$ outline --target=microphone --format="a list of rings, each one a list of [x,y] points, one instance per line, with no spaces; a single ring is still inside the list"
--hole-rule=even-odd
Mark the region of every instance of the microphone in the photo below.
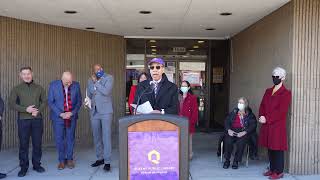
[[[134,115],[136,115],[138,107],[140,103],[140,101],[143,95],[150,94],[154,92],[155,87],[155,83],[152,81],[150,81],[149,83],[150,87],[149,85],[147,88],[143,90],[140,96],[138,96],[138,98],[136,106],[134,113]],[[148,90],[150,89],[150,90],[148,93],[147,90]]]

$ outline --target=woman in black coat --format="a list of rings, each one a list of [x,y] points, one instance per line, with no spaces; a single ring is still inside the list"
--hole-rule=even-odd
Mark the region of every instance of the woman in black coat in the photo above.
[[[230,160],[233,149],[233,144],[236,143],[236,151],[234,159],[232,166],[233,169],[238,169],[238,163],[241,162],[242,156],[249,136],[256,131],[257,123],[256,118],[251,109],[249,108],[247,98],[241,97],[238,101],[238,107],[233,109],[234,110],[230,112],[225,121],[225,130],[227,133],[224,139],[225,149],[225,162],[223,168],[227,169],[230,165]]]

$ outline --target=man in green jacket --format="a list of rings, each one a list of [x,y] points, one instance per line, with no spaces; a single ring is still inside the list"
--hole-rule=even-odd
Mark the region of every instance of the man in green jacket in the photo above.
[[[46,170],[41,166],[42,148],[43,122],[41,113],[44,109],[46,105],[46,94],[44,89],[33,81],[33,76],[31,67],[24,67],[20,69],[20,77],[23,82],[13,88],[10,93],[9,102],[10,107],[17,111],[18,111],[18,125],[19,147],[19,157],[21,170],[19,171],[18,176],[22,177],[26,175],[29,165],[29,160],[28,156],[29,148],[29,140],[31,136],[33,149],[32,150],[32,159],[33,169],[40,173],[44,172]]]

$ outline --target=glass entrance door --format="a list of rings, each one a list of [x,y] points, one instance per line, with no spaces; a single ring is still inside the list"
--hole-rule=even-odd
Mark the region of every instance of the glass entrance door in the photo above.
[[[196,126],[198,130],[205,129],[206,127],[205,110],[206,112],[205,105],[205,104],[208,98],[207,96],[208,96],[206,92],[206,62],[204,61],[198,61],[194,60],[194,61],[190,60],[192,61],[180,61],[178,65],[177,74],[179,74],[178,81],[178,86],[179,88],[183,80],[184,81],[188,81],[191,85],[191,89],[194,95],[196,95],[198,100],[199,120]]]

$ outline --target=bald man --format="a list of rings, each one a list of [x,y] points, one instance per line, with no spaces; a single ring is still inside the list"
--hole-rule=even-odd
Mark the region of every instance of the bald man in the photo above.
[[[60,170],[64,169],[66,165],[69,169],[73,169],[75,166],[73,159],[73,155],[76,124],[77,123],[78,115],[82,102],[80,87],[79,83],[73,80],[72,72],[67,71],[63,72],[61,80],[56,80],[51,82],[49,88],[48,98],[48,102],[50,109],[50,118],[52,121],[57,151],[58,151],[58,159],[59,163],[57,168]]]
[[[88,95],[91,100],[91,105],[92,107],[90,112],[91,118],[91,123],[93,134],[94,141],[96,152],[97,161],[92,164],[91,167],[96,167],[104,164],[103,169],[108,172],[111,168],[111,155],[112,151],[111,142],[111,129],[113,117],[112,95],[113,83],[113,76],[109,74],[105,73],[101,65],[95,64],[93,67],[93,73],[91,77],[88,81],[88,85],[87,87],[88,91]]]

